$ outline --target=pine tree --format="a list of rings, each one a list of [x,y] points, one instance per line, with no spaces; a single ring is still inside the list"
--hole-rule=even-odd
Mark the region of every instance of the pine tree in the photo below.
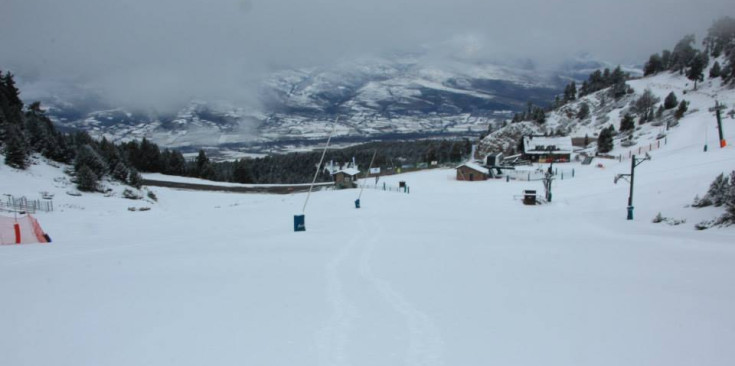
[[[7,128],[7,132],[5,144],[5,164],[18,169],[25,169],[29,164],[29,160],[28,147],[21,131],[16,125],[9,125]]]
[[[247,162],[245,159],[241,159],[235,162],[235,166],[233,170],[232,177],[233,175],[233,181],[239,183],[252,183],[253,181],[249,171]]]
[[[677,106],[678,102],[677,98],[674,92],[672,90],[667,96],[664,101],[664,105],[663,105],[666,110],[674,108]]]
[[[90,168],[85,165],[80,165],[76,172],[77,188],[82,191],[86,191],[91,192],[98,190],[98,176]]]
[[[647,76],[655,74],[663,70],[664,69],[663,64],[661,57],[657,54],[652,54],[649,59],[644,66],[644,76]]]
[[[684,100],[682,100],[679,104],[679,106],[676,111],[675,114],[675,118],[677,119],[681,119],[684,115],[688,109],[688,102]]]
[[[697,51],[696,55],[692,58],[689,64],[686,75],[688,79],[694,81],[694,90],[697,90],[697,82],[704,80],[704,70],[707,64],[706,54],[701,52]]]
[[[89,169],[99,178],[105,175],[109,168],[107,163],[102,155],[98,152],[95,149],[91,144],[85,144],[78,149],[75,161],[75,168],[78,172],[81,167],[86,167]]]
[[[590,108],[588,104],[589,103],[583,102],[580,104],[580,108],[578,112],[576,117],[580,120],[583,120],[589,117],[590,112]]]
[[[649,113],[660,100],[660,99],[653,94],[650,89],[646,89],[642,95],[636,100],[633,107],[634,111],[639,115],[643,116],[647,116]]]
[[[610,152],[613,148],[613,134],[614,130],[611,125],[610,127],[602,129],[598,138],[598,145],[597,149],[599,153],[605,153]]]
[[[692,46],[695,42],[695,38],[693,34],[690,34],[681,39],[676,45],[671,55],[671,71],[678,71],[681,75],[685,69],[696,55],[697,51]]]
[[[721,73],[721,69],[720,65],[718,61],[715,61],[713,65],[710,70],[709,75],[710,78],[715,78],[720,77]]]
[[[634,119],[632,115],[628,113],[626,113],[620,123],[620,131],[630,131],[634,129],[635,128],[635,124]]]

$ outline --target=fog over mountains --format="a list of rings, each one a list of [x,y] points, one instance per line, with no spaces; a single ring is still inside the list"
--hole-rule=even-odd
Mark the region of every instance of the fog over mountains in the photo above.
[[[51,118],[59,127],[88,130],[92,135],[120,141],[146,137],[164,146],[181,148],[218,147],[251,152],[255,151],[287,149],[324,140],[333,129],[336,142],[355,142],[386,139],[428,137],[475,136],[492,122],[509,118],[512,113],[526,108],[528,102],[546,106],[570,80],[583,78],[592,69],[609,66],[585,56],[573,59],[556,70],[539,70],[530,62],[514,62],[515,66],[459,59],[437,62],[423,55],[404,55],[383,58],[362,58],[340,63],[330,67],[289,69],[272,73],[259,80],[257,102],[237,102],[237,97],[219,100],[194,98],[180,107],[167,110],[132,108],[111,103],[93,90],[46,83],[30,85],[24,93],[26,98],[41,100]],[[337,126],[331,125],[339,117]]]

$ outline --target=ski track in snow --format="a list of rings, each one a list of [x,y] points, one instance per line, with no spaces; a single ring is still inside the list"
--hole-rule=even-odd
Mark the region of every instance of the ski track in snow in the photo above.
[[[353,320],[359,315],[357,307],[345,296],[343,283],[340,277],[339,268],[345,262],[365,232],[361,230],[355,233],[348,243],[340,249],[336,256],[328,263],[325,268],[327,283],[327,301],[332,307],[332,315],[327,324],[317,335],[317,344],[319,351],[319,365],[330,366],[342,366],[350,364],[347,357],[346,348],[349,333],[353,324]]]
[[[376,221],[370,220],[374,230],[367,230],[366,223],[362,221],[353,236],[338,252],[335,256],[325,267],[327,286],[326,292],[327,302],[332,306],[332,314],[327,323],[317,334],[317,345],[319,352],[319,365],[330,366],[343,366],[352,364],[349,358],[348,346],[350,339],[350,333],[354,332],[355,319],[362,313],[360,306],[349,299],[345,292],[343,276],[358,275],[373,287],[386,303],[405,320],[408,337],[404,361],[406,366],[428,366],[441,365],[443,342],[438,328],[429,316],[419,310],[387,281],[376,276],[371,265],[374,250],[383,237],[383,226]],[[354,260],[359,264],[358,268],[347,268],[345,264]]]
[[[438,328],[429,316],[419,310],[404,298],[389,282],[378,277],[373,272],[370,263],[377,243],[381,241],[384,229],[381,223],[376,230],[371,230],[372,235],[363,248],[360,257],[360,274],[374,286],[393,309],[404,317],[409,334],[408,347],[405,358],[405,366],[440,365],[443,346],[443,342]],[[373,220],[374,224],[378,222]]]

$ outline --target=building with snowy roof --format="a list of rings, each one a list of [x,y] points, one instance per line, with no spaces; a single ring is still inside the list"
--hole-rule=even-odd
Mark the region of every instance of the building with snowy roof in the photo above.
[[[534,162],[546,163],[553,162],[570,162],[573,151],[573,146],[571,137],[523,136],[523,153],[524,159]]]
[[[457,176],[457,180],[462,181],[484,181],[488,179],[490,175],[490,172],[488,168],[484,167],[477,163],[473,162],[467,162],[457,167],[456,166]]]
[[[355,182],[357,181],[360,171],[355,168],[347,168],[338,171],[332,174],[335,184],[339,188],[355,188],[356,186]]]

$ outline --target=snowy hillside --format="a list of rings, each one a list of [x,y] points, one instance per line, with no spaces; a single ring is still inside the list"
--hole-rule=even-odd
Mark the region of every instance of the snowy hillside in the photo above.
[[[55,211],[36,215],[53,244],[0,245],[0,365],[200,365],[204,364],[329,365],[727,365],[735,358],[735,312],[735,226],[696,232],[693,225],[721,214],[723,209],[688,207],[695,195],[704,193],[715,175],[735,169],[735,127],[731,118],[725,120],[725,135],[731,145],[719,149],[713,114],[706,109],[715,99],[735,106],[734,93],[711,85],[695,93],[686,88],[691,110],[667,135],[666,140],[636,171],[633,222],[625,219],[629,185],[612,181],[616,174],[629,172],[630,160],[596,159],[592,165],[573,163],[554,165],[575,170],[575,178],[553,181],[554,202],[539,206],[523,206],[518,197],[524,189],[544,190],[540,182],[493,180],[482,182],[456,182],[454,170],[440,169],[380,178],[377,186],[396,187],[405,180],[411,193],[365,189],[359,210],[353,207],[360,190],[322,191],[312,193],[306,211],[306,232],[293,232],[293,215],[300,214],[307,194],[275,195],[199,192],[154,188],[158,203],[122,199],[116,186],[112,198],[99,194],[67,195],[70,188],[60,168],[39,164],[22,173],[0,164],[1,193],[34,198],[43,190],[54,194]],[[629,83],[638,92],[647,87],[659,95],[686,87],[681,78],[664,75]],[[640,148],[662,128],[643,126],[637,139]],[[677,226],[650,222],[657,213],[686,222]],[[624,156],[628,150],[616,145],[614,154]],[[128,211],[129,207],[151,207],[150,211]]]
[[[735,91],[731,86],[723,85],[720,78],[708,78],[694,91],[692,81],[676,73],[663,72],[656,75],[627,81],[633,92],[618,99],[611,97],[606,89],[584,96],[549,113],[545,124],[524,123],[519,126],[512,124],[489,135],[480,142],[478,154],[512,150],[524,134],[562,134],[581,139],[588,136],[590,143],[584,151],[594,155],[598,135],[603,128],[613,126],[616,131],[620,131],[620,123],[624,115],[632,111],[636,101],[648,89],[659,101],[654,108],[663,103],[668,94],[673,92],[678,101],[685,100],[689,103],[688,110],[680,122],[685,125],[689,121],[708,123],[710,127],[717,124],[713,110],[716,102],[723,103],[726,107],[722,114],[726,124],[733,119],[735,108]],[[665,111],[661,117],[641,125],[636,117],[634,132],[630,133],[621,133],[616,136],[613,150],[609,153],[616,156],[627,154],[640,148],[648,148],[666,136],[667,132],[666,124],[675,129],[679,122],[674,117],[674,108]],[[701,135],[694,135],[689,142],[704,145],[705,138],[711,138],[710,146],[718,146],[716,129],[713,136],[711,129],[702,129]],[[591,110],[586,118],[577,117],[583,103]]]

